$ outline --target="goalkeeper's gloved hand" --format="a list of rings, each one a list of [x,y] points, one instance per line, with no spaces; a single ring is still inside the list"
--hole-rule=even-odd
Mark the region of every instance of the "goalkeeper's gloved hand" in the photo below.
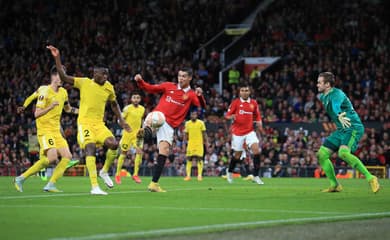
[[[350,119],[351,118],[346,117],[346,112],[343,112],[338,115],[338,119],[342,125],[343,128],[349,128],[351,126]]]

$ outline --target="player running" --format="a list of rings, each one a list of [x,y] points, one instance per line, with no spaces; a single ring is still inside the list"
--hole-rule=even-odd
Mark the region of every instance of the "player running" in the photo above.
[[[250,90],[249,85],[243,83],[238,87],[240,97],[233,100],[224,118],[234,120],[231,127],[232,141],[231,145],[234,152],[229,164],[229,166],[226,170],[227,181],[232,184],[233,180],[233,171],[236,165],[240,160],[241,155],[244,150],[244,142],[249,147],[254,155],[253,158],[254,167],[253,174],[253,182],[261,185],[265,183],[259,178],[260,162],[260,154],[259,141],[254,130],[253,122],[255,122],[257,127],[260,132],[263,132],[262,120],[257,101],[250,98]]]
[[[41,86],[29,96],[26,98],[22,106],[17,107],[17,112],[18,114],[23,113],[28,106],[39,97],[39,92],[42,92],[46,87],[47,89],[48,85],[44,85],[42,86]],[[70,168],[78,164],[79,162],[79,160],[75,159],[76,160],[71,159],[66,167],[66,169]],[[51,69],[51,72],[56,71],[55,66]],[[75,114],[79,113],[78,112],[78,109],[75,108]],[[42,180],[47,181],[47,180],[46,176],[44,179],[41,175]],[[67,108],[66,105],[68,104],[65,104],[65,112]],[[61,132],[63,135],[63,131],[61,127]],[[43,155],[39,157],[46,157]],[[63,65],[64,69],[66,68]]]
[[[352,168],[356,169],[364,175],[371,186],[371,190],[375,193],[379,191],[380,187],[377,177],[373,176],[356,156],[351,153],[356,151],[359,141],[364,132],[364,127],[358,115],[355,111],[349,99],[343,91],[334,87],[335,83],[335,76],[330,72],[321,72],[318,77],[317,84],[318,92],[320,93],[319,98],[332,121],[336,124],[337,130],[328,137],[320,148],[317,154],[320,164],[330,182],[330,187],[321,192],[339,192],[343,189],[341,184],[337,181],[332,163],[329,158],[333,152],[337,151],[340,158],[349,164]]]
[[[67,143],[60,131],[61,128],[60,121],[63,109],[64,111],[78,114],[78,109],[70,106],[67,91],[62,87],[62,82],[55,67],[51,68],[51,81],[50,85],[40,87],[36,93],[38,100],[36,106],[35,113],[38,139],[40,147],[40,159],[24,173],[14,179],[14,183],[15,187],[18,191],[23,192],[23,184],[25,180],[42,169],[46,168],[49,164],[57,161],[59,152],[61,160],[56,167],[50,180],[44,188],[44,191],[53,192],[60,192],[55,185],[56,181],[62,176],[72,156]],[[62,65],[58,66],[64,71]]]

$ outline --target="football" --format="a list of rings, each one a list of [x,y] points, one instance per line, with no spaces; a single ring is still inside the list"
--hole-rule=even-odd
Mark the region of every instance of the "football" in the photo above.
[[[158,128],[162,126],[165,122],[165,117],[163,113],[159,111],[153,111],[148,114],[145,119],[145,124],[153,128]]]

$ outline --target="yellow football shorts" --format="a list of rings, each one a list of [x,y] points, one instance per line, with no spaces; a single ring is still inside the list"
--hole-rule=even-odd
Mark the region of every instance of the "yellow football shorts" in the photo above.
[[[137,138],[137,134],[138,130],[136,131],[132,130],[131,132],[123,131],[121,140],[120,141],[120,147],[123,152],[125,152],[129,151],[131,147],[136,146]]]
[[[56,133],[49,133],[41,135],[38,135],[38,140],[40,148],[40,154],[47,155],[45,154],[48,149],[53,148],[59,149],[62,148],[68,148],[68,144],[60,132]]]
[[[188,145],[187,147],[186,156],[188,157],[192,156],[203,157],[204,151],[204,149],[203,145]]]
[[[90,143],[94,143],[98,146],[103,146],[106,139],[110,137],[114,137],[113,133],[109,130],[103,122],[99,123],[79,123],[78,126],[78,134],[77,136],[78,142],[81,148],[84,149],[86,145]]]

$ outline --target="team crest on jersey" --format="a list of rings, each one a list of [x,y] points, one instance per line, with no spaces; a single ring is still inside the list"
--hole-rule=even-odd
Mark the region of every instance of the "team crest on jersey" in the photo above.
[[[186,94],[184,94],[182,98],[184,99],[182,100],[187,100],[188,99],[188,95]]]
[[[252,110],[254,109],[254,105],[252,104],[250,104],[251,111]]]
[[[175,91],[170,91],[171,94],[175,93],[173,92]]]

